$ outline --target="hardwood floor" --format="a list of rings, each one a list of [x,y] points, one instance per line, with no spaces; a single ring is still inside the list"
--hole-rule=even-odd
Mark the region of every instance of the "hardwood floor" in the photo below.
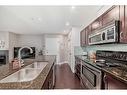
[[[67,63],[60,65],[56,65],[56,82],[54,90],[55,89],[81,89],[80,82],[78,78],[75,74],[72,73],[71,69]]]

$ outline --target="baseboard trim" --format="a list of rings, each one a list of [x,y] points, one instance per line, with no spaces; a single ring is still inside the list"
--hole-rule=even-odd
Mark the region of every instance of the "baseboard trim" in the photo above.
[[[70,63],[68,61],[64,61],[62,62],[56,63],[59,64]]]

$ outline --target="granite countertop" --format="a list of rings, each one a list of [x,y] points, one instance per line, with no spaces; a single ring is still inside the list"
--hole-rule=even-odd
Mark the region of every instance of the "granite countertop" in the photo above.
[[[88,64],[93,66],[99,69],[103,69],[95,64],[95,60],[91,59],[86,56],[82,56],[78,55],[76,56],[74,56],[80,59]]]
[[[14,73],[27,66],[28,65],[32,64],[32,63],[37,61],[40,62],[48,62],[48,64],[46,66],[41,72],[35,79],[31,81],[19,82],[12,82],[4,83],[0,83],[0,89],[41,89],[44,83],[49,72],[51,68],[54,63],[56,56],[52,56],[54,55],[50,56],[39,56],[34,59],[28,59],[24,60],[24,66],[19,69],[13,70],[11,65],[9,64],[4,65],[0,67],[0,80]]]
[[[97,66],[94,60],[90,59],[86,56],[82,56],[78,55],[80,56],[74,56],[80,59],[88,64],[93,66],[101,70],[106,73],[111,75],[115,78],[121,81],[122,82],[126,83],[127,85],[127,68],[123,68],[125,69],[118,67],[101,67]]]

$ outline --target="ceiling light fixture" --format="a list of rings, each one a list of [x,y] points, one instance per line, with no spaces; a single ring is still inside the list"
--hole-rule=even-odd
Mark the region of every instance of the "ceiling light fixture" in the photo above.
[[[66,22],[66,26],[69,26],[71,24],[68,22]]]
[[[41,21],[42,20],[39,16],[38,20]]]
[[[75,8],[75,6],[72,6],[71,9],[74,10]]]

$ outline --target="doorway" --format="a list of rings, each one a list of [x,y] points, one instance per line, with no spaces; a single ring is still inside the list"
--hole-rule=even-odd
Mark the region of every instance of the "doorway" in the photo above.
[[[46,36],[45,39],[45,55],[56,55],[56,63],[58,63],[59,59],[59,37],[55,36]]]

